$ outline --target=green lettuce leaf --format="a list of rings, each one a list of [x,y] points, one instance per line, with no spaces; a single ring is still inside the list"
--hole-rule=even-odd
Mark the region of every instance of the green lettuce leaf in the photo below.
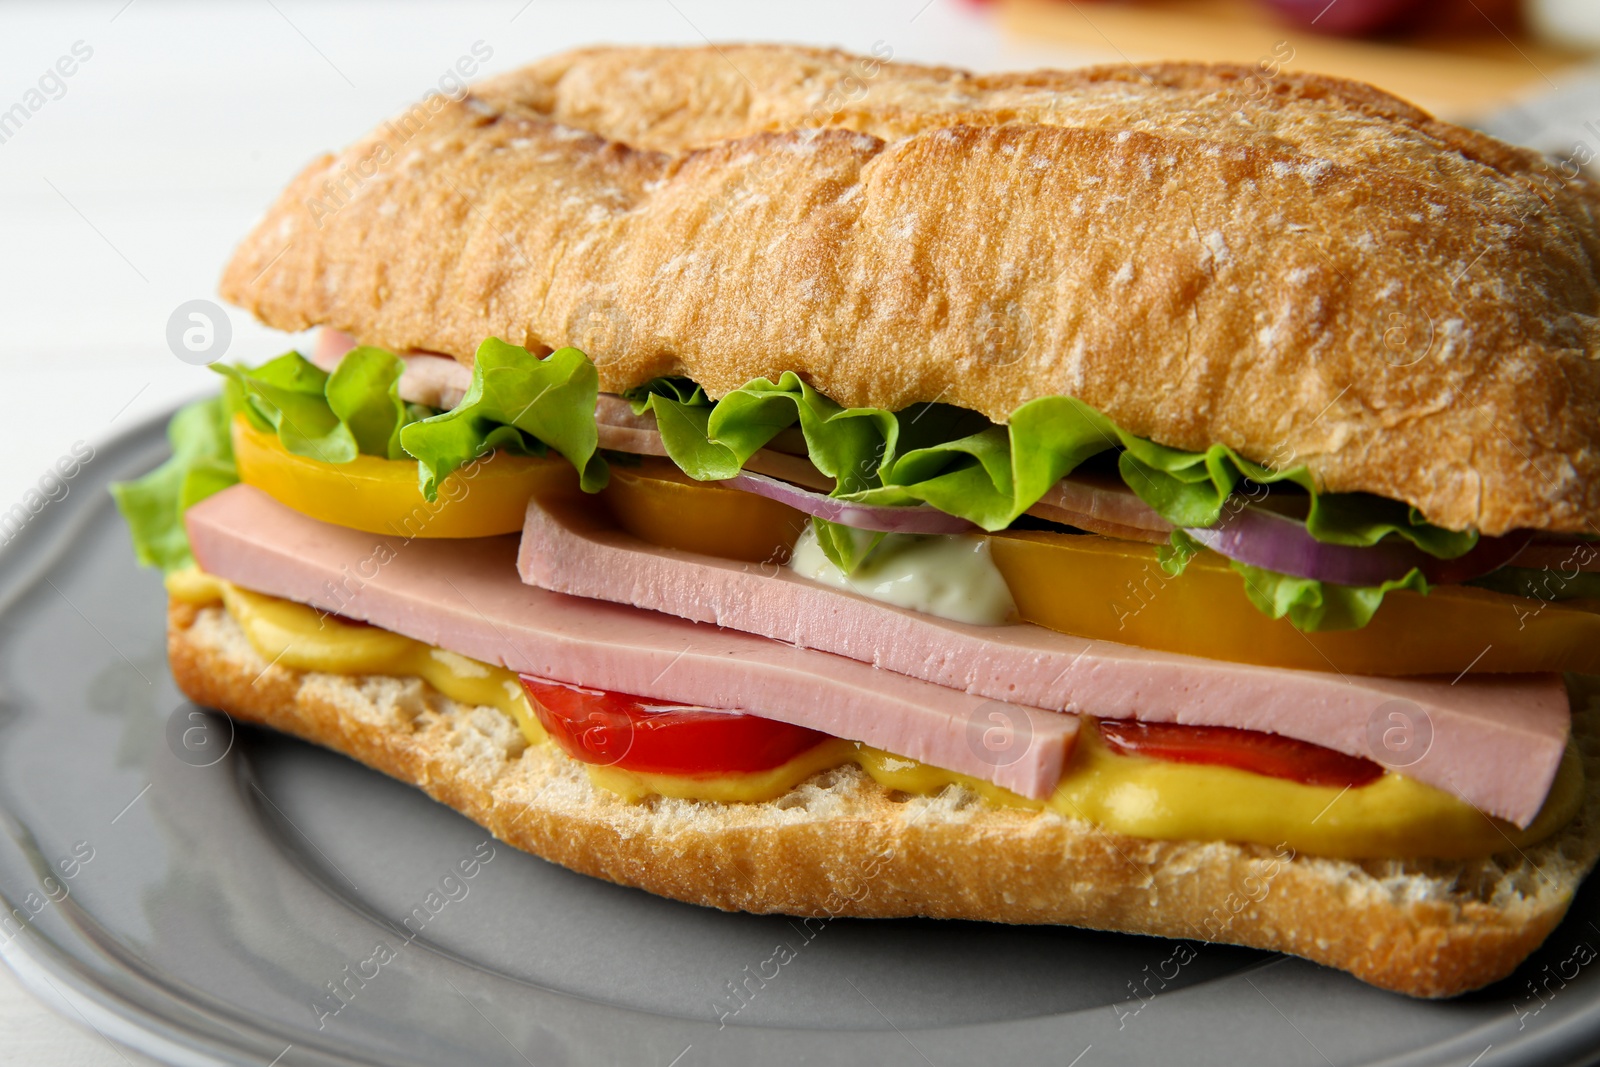
[[[564,349],[541,361],[523,349],[492,339],[480,347],[472,387],[454,411],[440,415],[430,408],[403,402],[398,393],[405,362],[386,350],[365,346],[350,350],[331,375],[292,351],[253,368],[236,365],[213,366],[224,379],[222,396],[188,405],[168,425],[174,456],[151,474],[111,489],[132,531],[138,561],[170,571],[193,564],[181,518],[187,506],[238,481],[229,432],[231,420],[241,413],[259,431],[275,433],[288,452],[332,463],[347,463],[364,454],[395,460],[418,459],[421,484],[430,501],[436,498],[438,481],[465,462],[498,448],[540,456],[551,446],[583,472],[583,486],[593,492],[605,484],[608,469],[598,454],[594,410],[599,381],[593,364],[577,349]],[[402,440],[412,441],[418,451],[409,453]]]
[[[747,460],[779,433],[798,422],[813,465],[837,483],[836,495],[872,487],[886,440],[893,443],[899,427],[895,415],[877,408],[847,409],[820,394],[792,372],[784,372],[778,384],[759,378],[712,404],[698,388],[686,395],[675,379],[659,380],[629,394],[638,412],[653,411],[669,457],[690,476],[702,480],[722,480],[736,476]]]
[[[419,460],[419,479],[423,495],[430,501],[436,499],[439,483],[457,468],[498,448],[523,455],[543,455],[551,447],[579,470],[582,489],[592,493],[605,486],[609,474],[604,459],[597,453],[598,437],[594,413],[598,392],[598,373],[592,361],[576,348],[562,348],[541,359],[522,348],[490,337],[477,349],[470,388],[455,409],[406,426],[400,432],[401,447]]]
[[[1450,531],[1427,523],[1413,507],[1366,493],[1318,493],[1305,466],[1280,471],[1251,462],[1224,445],[1214,445],[1203,454],[1168,448],[1116,429],[1116,433],[1125,450],[1118,457],[1119,472],[1132,490],[1166,519],[1181,527],[1214,526],[1228,497],[1246,480],[1262,487],[1286,481],[1305,490],[1310,502],[1305,521],[1309,533],[1321,542],[1368,547],[1392,534],[1404,538],[1428,554],[1447,559],[1463,555],[1477,543],[1476,531]]]
[[[701,406],[709,406],[713,403],[700,386],[688,378],[680,377],[659,377],[625,392],[621,395],[630,402],[635,415],[643,415],[649,408],[649,397],[658,394],[680,403]]]
[[[736,476],[749,458],[782,431],[799,422],[812,464],[836,482],[835,496],[872,487],[889,442],[899,439],[899,421],[894,414],[875,408],[846,409],[814,390],[791,371],[784,373],[777,384],[759,378],[713,404],[699,388],[681,379],[659,379],[628,394],[636,412],[653,411],[665,448],[675,463],[692,477],[702,480],[722,480]],[[847,574],[854,570],[883,538],[818,519],[812,519],[820,547],[829,560]]]
[[[1507,566],[1471,580],[1467,584],[1507,594],[1548,602],[1582,598],[1600,598],[1600,573],[1580,571],[1570,575],[1561,572],[1560,568],[1531,568]]]
[[[1221,444],[1199,453],[1169,448],[1126,432],[1090,406],[1069,397],[1045,397],[1020,406],[1006,427],[988,427],[968,437],[926,446],[892,458],[884,467],[883,488],[849,495],[865,503],[909,503],[924,501],[995,531],[1011,524],[1063,476],[1095,454],[1119,447],[1118,470],[1128,487],[1166,520],[1179,527],[1207,527],[1219,522],[1225,502],[1247,482],[1263,487],[1284,481],[1305,490],[1309,503],[1306,525],[1313,538],[1326,542],[1369,547],[1392,533],[1443,559],[1462,555],[1476,544],[1477,533],[1449,531],[1426,523],[1412,508],[1371,495],[1318,493],[1305,466],[1279,471],[1249,461]]]
[[[1303,631],[1311,632],[1362,628],[1366,626],[1388,592],[1403,587],[1427,594],[1428,586],[1420,571],[1413,569],[1404,578],[1377,586],[1348,586],[1295,577],[1229,560],[1229,565],[1243,580],[1246,594],[1257,609],[1273,618],[1289,617],[1292,624]],[[1169,544],[1158,549],[1158,562],[1165,572],[1174,577],[1181,575],[1195,556],[1205,547],[1183,530],[1172,531]]]
[[[859,529],[813,517],[811,523],[816,534],[819,546],[829,560],[845,574],[850,574],[858,568],[886,537],[886,533]]]
[[[1426,595],[1429,588],[1421,572],[1414,568],[1402,579],[1384,582],[1381,586],[1348,586],[1288,576],[1230,560],[1230,566],[1244,578],[1246,595],[1258,609],[1273,618],[1288,616],[1294,627],[1307,632],[1357,629],[1366,626],[1388,592],[1406,588]]]
[[[212,366],[224,378],[223,395],[189,404],[174,415],[167,428],[173,454],[168,461],[140,479],[112,486],[111,491],[132,532],[137,561],[170,572],[193,564],[181,515],[192,504],[239,481],[229,434],[233,416],[242,413],[259,431],[276,433],[281,443],[292,453],[334,463],[349,462],[362,453],[393,459],[407,458],[397,445],[400,427],[432,412],[399,401],[398,384],[404,363],[390,352],[363,346],[348,353],[332,376],[292,351],[252,369],[236,365]]]
[[[346,353],[326,382],[324,392],[329,409],[349,433],[360,453],[395,460],[409,458],[400,446],[400,430],[415,419],[416,406],[407,406],[399,397],[399,383],[404,371],[404,362],[386,350],[367,346],[359,346]]]
[[[1307,529],[1317,540],[1365,547],[1396,535],[1439,558],[1455,558],[1474,547],[1477,533],[1449,531],[1426,523],[1412,507],[1370,495],[1319,493],[1305,466],[1280,471],[1249,461],[1221,444],[1199,453],[1169,448],[1128,433],[1089,405],[1070,397],[1042,397],[1018,407],[1005,427],[970,412],[940,404],[920,404],[896,413],[876,408],[842,408],[790,372],[776,382],[760,378],[714,402],[687,379],[658,379],[627,394],[637,413],[654,412],[668,456],[691,477],[709,481],[734,477],[751,455],[798,422],[814,466],[836,481],[833,495],[863,504],[906,505],[926,503],[992,531],[1009,527],[1062,477],[1096,454],[1116,449],[1119,472],[1132,491],[1176,527],[1205,527],[1219,522],[1225,502],[1238,491],[1259,499],[1277,482],[1305,491]],[[1388,588],[1415,587],[1410,577],[1382,588],[1328,587],[1299,578],[1271,584],[1256,602],[1306,628],[1342,628],[1365,624]],[[848,574],[877,543],[817,524],[819,543],[829,559]],[[1162,555],[1162,566],[1176,575],[1198,547],[1179,533]]]
[[[232,387],[225,395],[247,415],[254,426],[275,432],[286,449],[293,453],[331,463],[351,462],[358,453],[355,438],[328,405],[325,394],[328,375],[296,352],[289,352],[256,368],[214,363],[212,370],[228,379]]]
[[[1168,544],[1160,546],[1158,550],[1158,563],[1169,576],[1178,578],[1185,570],[1189,562],[1205,547],[1182,529],[1176,529],[1171,532]]]
[[[228,427],[232,416],[224,397],[213,397],[186,405],[175,414],[166,430],[173,454],[163,464],[137,480],[111,485],[111,492],[131,531],[136,558],[141,565],[160,567],[165,574],[194,564],[181,516],[190,505],[238,482]]]
[[[293,350],[256,368],[219,364],[211,368],[225,378],[224,394],[231,410],[243,413],[257,429],[274,432],[289,452],[330,463],[349,463],[360,453],[395,460],[408,458],[398,443],[402,427],[432,413],[429,409],[403,403],[397,389],[405,365],[399,357],[383,349],[361,346],[349,351],[331,376]]]
[[[1004,428],[948,405],[920,404],[894,414],[878,408],[842,408],[788,372],[776,384],[760,378],[714,402],[686,379],[658,379],[628,394],[636,412],[653,411],[670,457],[687,473],[704,481],[729,478],[781,431],[799,422],[813,463],[836,482],[835,495],[866,504],[906,505],[926,502],[990,530],[1007,528],[1063,476],[1094,455],[1119,448],[1118,468],[1130,490],[1179,528],[1210,526],[1219,521],[1224,503],[1246,480],[1264,486],[1286,481],[1305,490],[1309,501],[1307,528],[1319,541],[1368,547],[1392,533],[1443,559],[1462,555],[1476,543],[1476,533],[1450,531],[1431,525],[1405,505],[1366,494],[1318,493],[1305,466],[1279,471],[1251,462],[1221,444],[1201,453],[1168,448],[1126,432],[1090,406],[1070,397],[1043,397],[1020,406]]]

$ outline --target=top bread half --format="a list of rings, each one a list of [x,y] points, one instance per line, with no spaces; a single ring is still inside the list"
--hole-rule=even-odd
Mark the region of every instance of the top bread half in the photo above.
[[[1076,395],[1130,431],[1185,450],[1221,443],[1278,468],[1304,464],[1327,491],[1365,491],[1414,504],[1429,521],[1451,528],[1600,530],[1600,202],[1595,187],[1525,151],[1455,126],[1363,84],[1324,77],[1185,64],[985,76],[789,46],[606,48],[568,53],[480,84],[457,100],[433,97],[303,170],[239,249],[223,277],[223,295],[279,329],[333,326],[372,344],[470,358],[491,335],[543,352],[571,343],[590,353],[607,391],[681,373],[716,394],[792,369],[839,403],[892,408],[938,399],[1002,421],[1029,398]]]

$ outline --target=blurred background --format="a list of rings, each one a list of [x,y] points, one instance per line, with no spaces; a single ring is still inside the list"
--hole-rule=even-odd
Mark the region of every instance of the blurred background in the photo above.
[[[1444,117],[1466,122],[1486,116],[1515,98],[1556,87],[1555,75],[1569,72],[1600,48],[1600,3],[1591,0],[1097,0],[999,0],[991,6],[1003,30],[1019,39],[1053,40],[1068,47],[1099,51],[1102,60],[1176,58],[1242,63],[1271,73],[1279,68],[1335,74],[1373,82]]]
[[[1319,71],[1369,80],[1439,114],[1550,153],[1552,167],[1587,167],[1600,150],[1600,0],[774,0],[503,0],[446,3],[253,0],[219,3],[106,0],[97,3],[0,4],[0,367],[9,398],[0,417],[0,511],[37,501],[41,476],[79,441],[104,450],[117,433],[214,387],[216,381],[180,343],[191,301],[213,299],[220,267],[256,217],[305,162],[366,132],[383,117],[435,91],[460,57],[489,55],[480,72],[490,75],[569,46],[602,42],[796,41],[866,52],[887,45],[895,59],[995,69],[1187,59],[1246,63],[1270,78],[1282,71]],[[58,1001],[53,1014],[0,969],[0,1064],[89,1065],[150,1062],[112,1046]],[[259,362],[295,342],[225,311],[210,340],[231,360]]]

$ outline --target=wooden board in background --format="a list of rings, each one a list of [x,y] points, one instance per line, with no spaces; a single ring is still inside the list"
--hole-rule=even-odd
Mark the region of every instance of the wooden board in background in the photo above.
[[[1177,59],[1253,64],[1294,50],[1284,69],[1329,73],[1371,82],[1447,118],[1465,118],[1488,111],[1521,95],[1554,88],[1558,73],[1587,57],[1580,53],[1560,51],[1519,37],[1509,39],[1491,31],[1481,37],[1454,39],[1421,38],[1381,42],[1324,36],[1278,20],[1252,0],[1138,0],[1134,2],[1093,2],[1089,0],[1002,0],[997,6],[1003,28],[1034,43],[1051,40],[1105,53],[1107,61]]]

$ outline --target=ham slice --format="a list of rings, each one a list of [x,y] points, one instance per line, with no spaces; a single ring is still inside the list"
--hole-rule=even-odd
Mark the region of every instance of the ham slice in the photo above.
[[[407,352],[399,356],[406,364],[397,390],[402,400],[444,410],[456,407],[470,386],[472,375],[471,369],[452,358],[426,353]],[[340,331],[325,328],[320,331],[310,359],[322,370],[332,373],[347,352],[356,346],[355,338]]]
[[[1034,798],[1046,798],[1055,786],[1078,732],[1078,717],[998,702],[880,670],[849,659],[623,606],[574,598],[525,585],[516,578],[516,537],[467,541],[390,538],[321,523],[294,512],[253,487],[238,484],[193,506],[184,516],[193,552],[203,570],[244,587],[359,619],[471,658],[556,680],[674,702],[742,711],[801,725],[984,779]]]
[[[1173,527],[1118,479],[1097,478],[1089,475],[1074,474],[1060,480],[1036,503],[1027,510],[1028,514],[1108,536],[1164,544],[1168,541]]]
[[[667,452],[659,434],[653,414],[635,415],[630,402],[617,395],[601,393],[597,398],[596,415],[599,448],[642,455],[666,456]]]
[[[531,501],[518,563],[523,580],[551,590],[659,611],[877,665],[886,670],[979,696],[1102,717],[1264,730],[1381,762],[1524,827],[1537,815],[1558,768],[1571,724],[1568,697],[1559,675],[1476,675],[1452,683],[1430,678],[1379,678],[1251,666],[1068,636],[1035,625],[973,626],[890,605],[805,579],[773,564],[748,564],[662,548],[631,537],[585,506]],[[1425,752],[1406,738],[1432,735]]]
[[[344,355],[358,344],[357,340],[350,334],[328,327],[324,327],[318,331],[310,361],[326,372],[332,373]]]

